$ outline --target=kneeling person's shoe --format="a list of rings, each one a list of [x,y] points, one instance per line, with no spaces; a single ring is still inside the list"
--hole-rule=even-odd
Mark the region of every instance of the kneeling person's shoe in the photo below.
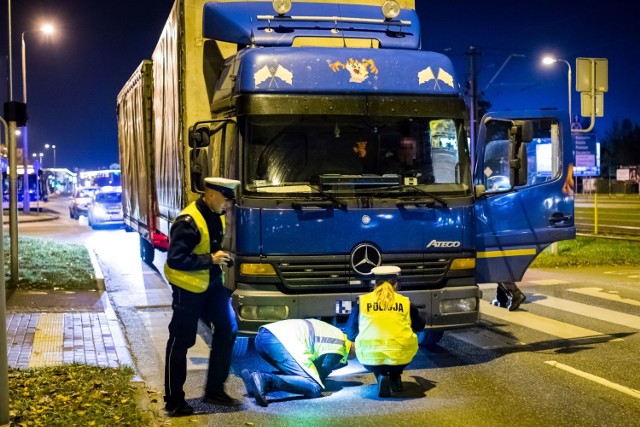
[[[266,382],[261,373],[257,372],[252,372],[250,375],[251,382],[253,387],[254,395],[255,400],[257,404],[263,407],[267,407],[268,405],[265,394],[266,390]]]
[[[389,397],[391,396],[390,385],[390,380],[388,375],[384,375],[380,374],[382,375],[378,375],[377,379],[378,383],[378,397]]]
[[[250,373],[247,369],[243,369],[240,375],[245,387],[247,394],[250,398],[254,396],[254,390],[252,382],[250,375]]]
[[[241,403],[227,394],[223,389],[219,391],[211,392],[206,393],[203,399],[204,403],[226,406],[236,406]]]
[[[403,391],[403,387],[402,380],[400,375],[396,376],[391,376],[389,377],[391,390],[393,392],[401,392]]]
[[[193,414],[194,408],[185,401],[175,403],[166,403],[165,407],[166,413],[167,411],[168,416],[172,417],[187,416]]]

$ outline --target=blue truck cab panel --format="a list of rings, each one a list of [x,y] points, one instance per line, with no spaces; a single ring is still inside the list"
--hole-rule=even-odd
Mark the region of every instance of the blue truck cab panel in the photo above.
[[[573,203],[569,182],[572,153],[566,124],[557,112],[496,113],[483,118],[477,145],[478,160],[470,159],[465,122],[467,112],[455,70],[446,55],[420,50],[420,26],[414,9],[402,9],[397,19],[383,19],[379,6],[296,1],[289,16],[274,16],[270,2],[206,2],[203,13],[203,38],[237,45],[238,51],[224,61],[215,85],[210,85],[211,119],[198,125],[208,127],[210,146],[205,148],[193,143],[189,156],[192,171],[208,171],[242,181],[235,206],[226,213],[227,234],[224,247],[234,254],[235,266],[225,272],[225,284],[231,291],[240,333],[253,334],[262,324],[288,318],[320,317],[343,320],[358,296],[371,290],[373,266],[391,264],[401,267],[400,290],[418,306],[431,332],[475,325],[479,317],[480,282],[518,280],[536,255],[551,242],[573,237]]]

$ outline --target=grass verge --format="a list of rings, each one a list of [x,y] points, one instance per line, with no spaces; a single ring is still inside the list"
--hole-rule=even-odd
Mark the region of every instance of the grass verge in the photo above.
[[[135,391],[130,383],[133,373],[130,367],[106,368],[76,364],[25,370],[9,369],[9,390],[10,408],[9,412],[11,425],[25,426],[143,426],[143,418],[136,404]]]
[[[558,242],[556,254],[552,254],[550,246],[541,253],[532,264],[531,268],[554,268],[604,266],[640,266],[640,241],[625,240],[583,236],[579,236],[574,240],[570,240]]]
[[[28,290],[55,290],[59,289],[74,290],[93,290],[97,288],[94,270],[86,247],[82,245],[24,236],[18,238],[18,255],[19,275],[16,288]],[[10,248],[9,239],[5,237],[4,242],[5,270],[5,278],[9,284],[11,272],[11,261],[9,252]]]

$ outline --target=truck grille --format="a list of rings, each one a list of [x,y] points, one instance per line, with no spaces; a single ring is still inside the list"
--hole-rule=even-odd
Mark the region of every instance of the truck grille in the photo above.
[[[286,287],[291,290],[321,290],[342,289],[347,286],[368,288],[373,276],[362,276],[353,271],[349,262],[349,256],[339,257],[311,256],[291,258],[274,263]],[[420,254],[384,254],[383,259],[383,264],[390,265],[398,265],[401,269],[400,284],[404,287],[436,287],[443,282],[450,265],[452,258],[448,256],[436,256]]]

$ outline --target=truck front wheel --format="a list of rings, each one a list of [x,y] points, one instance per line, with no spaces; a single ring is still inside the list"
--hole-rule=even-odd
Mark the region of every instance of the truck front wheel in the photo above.
[[[427,347],[435,346],[443,337],[444,331],[425,330],[417,333],[418,339],[418,343],[420,346]]]
[[[147,264],[151,265],[153,262],[155,253],[154,252],[154,248],[152,244],[144,238],[140,237],[140,256],[143,261]]]

